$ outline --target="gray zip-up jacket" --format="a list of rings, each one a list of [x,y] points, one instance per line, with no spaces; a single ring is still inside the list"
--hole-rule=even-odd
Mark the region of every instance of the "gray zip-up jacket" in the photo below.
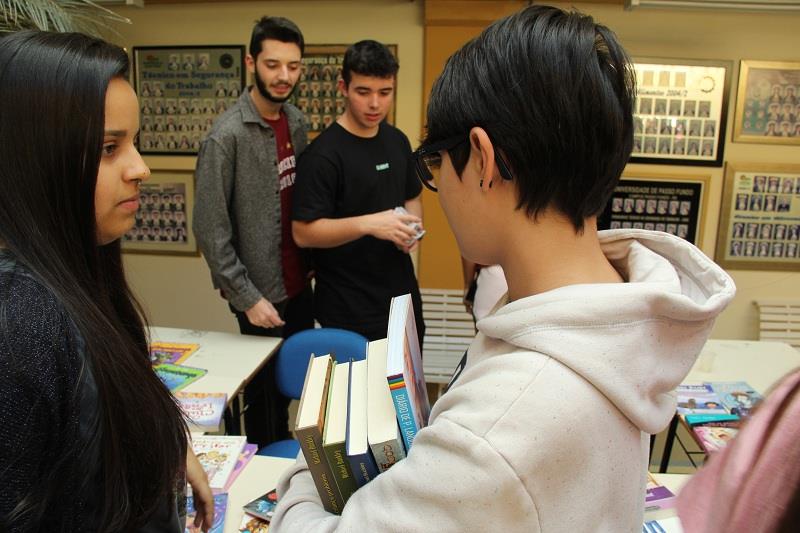
[[[246,89],[234,105],[218,118],[201,146],[196,165],[196,200],[193,215],[193,231],[211,272],[214,287],[221,289],[231,305],[239,311],[249,310],[262,296],[273,303],[286,300],[281,260],[281,208],[278,178],[278,165],[274,133],[271,127],[262,119]],[[282,110],[286,113],[296,158],[307,145],[307,131],[302,113],[294,106],[285,103]]]

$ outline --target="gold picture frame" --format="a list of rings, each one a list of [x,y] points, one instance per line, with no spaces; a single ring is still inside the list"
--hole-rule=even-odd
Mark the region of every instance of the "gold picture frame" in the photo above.
[[[644,173],[625,171],[604,211],[598,218],[598,229],[644,229],[667,232],[685,239],[699,247],[702,247],[703,231],[708,201],[708,192],[711,179],[711,174],[688,174]]]
[[[800,165],[755,163],[727,163],[725,172],[720,220],[717,239],[715,259],[723,268],[738,270],[773,270],[784,271],[800,269],[800,177]]]
[[[800,145],[800,62],[742,60],[740,68],[733,136],[733,142],[793,145]]]
[[[195,185],[194,170],[152,170],[151,177],[140,185],[140,203],[134,227],[122,238],[121,247],[123,252],[130,253],[175,255],[198,256],[199,252],[196,240],[192,231],[192,216],[194,204]]]

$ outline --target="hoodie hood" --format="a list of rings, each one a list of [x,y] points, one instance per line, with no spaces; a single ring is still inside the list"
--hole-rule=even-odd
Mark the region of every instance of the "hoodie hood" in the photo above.
[[[730,276],[697,248],[686,241],[665,233],[625,229],[599,232],[600,243],[607,258],[627,283],[589,284],[571,285],[508,303],[477,323],[478,330],[488,337],[552,357],[591,383],[641,430],[650,434],[662,431],[674,414],[676,405],[673,390],[687,375],[709,335],[715,319],[735,296],[735,285]]]

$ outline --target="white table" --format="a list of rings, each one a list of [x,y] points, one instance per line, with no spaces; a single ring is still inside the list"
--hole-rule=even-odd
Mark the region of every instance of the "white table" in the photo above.
[[[187,392],[226,393],[230,407],[237,403],[242,433],[244,435],[244,423],[242,413],[244,405],[243,393],[244,387],[257,373],[277,350],[281,343],[281,338],[253,336],[227,333],[152,326],[150,330],[151,342],[188,343],[199,344],[199,349],[182,363],[187,366],[205,369],[208,373],[182,390]]]
[[[782,377],[800,365],[800,353],[787,343],[767,341],[719,340],[709,339],[683,383],[689,384],[701,383],[705,381],[744,381],[751,385],[755,390],[763,395]],[[678,423],[677,415],[672,421],[668,429],[659,472],[663,473],[667,470]]]
[[[290,466],[294,464],[295,460],[275,457],[254,456],[233,483],[228,492],[228,505],[225,520],[224,533],[237,533],[244,514],[243,506],[258,497],[275,488],[280,477]]]

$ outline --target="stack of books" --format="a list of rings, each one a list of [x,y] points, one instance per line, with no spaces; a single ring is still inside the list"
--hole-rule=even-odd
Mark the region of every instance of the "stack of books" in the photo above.
[[[678,413],[692,432],[699,446],[707,453],[717,451],[725,446],[737,433],[742,418],[747,416],[763,397],[746,383],[741,382],[707,382],[700,385],[681,385],[676,389],[678,404],[677,409]]]
[[[339,514],[350,496],[359,488],[406,456],[418,431],[427,425],[430,409],[425,383],[412,303],[410,294],[392,298],[387,338],[368,343],[365,360],[336,363],[330,355],[311,357],[298,410],[295,433],[326,511]]]

